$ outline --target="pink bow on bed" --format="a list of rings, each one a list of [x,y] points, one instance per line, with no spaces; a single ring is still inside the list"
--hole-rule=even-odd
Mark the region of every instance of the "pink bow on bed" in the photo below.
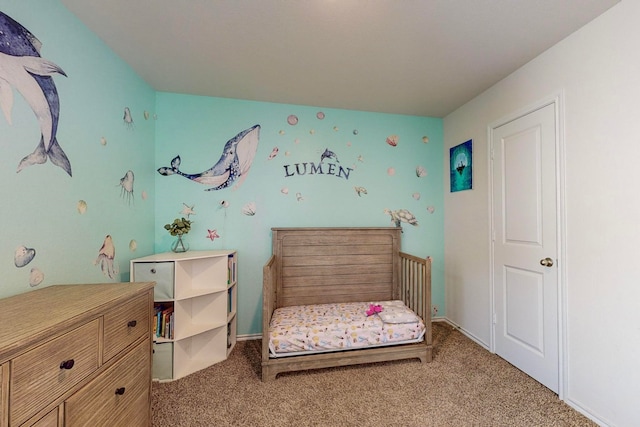
[[[383,307],[381,305],[375,304],[370,304],[369,308],[366,312],[367,316],[370,316],[383,311]]]

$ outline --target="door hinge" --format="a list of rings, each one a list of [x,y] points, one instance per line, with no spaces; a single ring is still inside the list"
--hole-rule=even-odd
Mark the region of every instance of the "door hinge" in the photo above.
[[[495,312],[493,314],[493,324],[495,325],[497,322],[497,316]]]

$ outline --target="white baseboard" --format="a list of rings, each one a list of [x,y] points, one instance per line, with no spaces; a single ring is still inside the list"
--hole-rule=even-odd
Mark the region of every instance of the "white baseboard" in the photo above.
[[[583,406],[569,398],[566,398],[562,400],[568,405],[577,411],[597,424],[601,427],[608,427],[614,425],[605,421],[598,417],[592,412],[588,410]]]
[[[262,334],[258,333],[259,334],[248,334],[238,335],[237,337],[237,341],[244,341],[261,339],[262,338]]]
[[[459,325],[452,321],[446,317],[439,317],[432,319],[432,321],[445,322],[462,333],[464,335],[488,351],[491,351],[488,343],[486,343],[476,336]]]

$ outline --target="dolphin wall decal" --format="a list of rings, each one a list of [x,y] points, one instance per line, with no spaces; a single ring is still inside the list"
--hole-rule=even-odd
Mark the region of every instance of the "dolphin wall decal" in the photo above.
[[[259,140],[260,125],[256,125],[239,133],[225,144],[221,157],[213,167],[200,173],[194,174],[187,174],[179,170],[181,162],[180,155],[173,158],[169,167],[162,167],[157,170],[161,175],[166,176],[177,174],[198,183],[214,187],[206,189],[206,191],[217,190],[225,188],[237,181],[236,187],[239,187],[246,178],[256,153]]]
[[[59,99],[56,87],[51,76],[57,73],[66,77],[65,72],[58,66],[52,62],[40,57],[41,42],[23,26],[4,13],[0,12],[0,106],[9,124],[12,124],[11,116],[13,104],[13,87],[21,94],[33,111],[39,123],[41,132],[41,139],[34,152],[24,157],[18,165],[17,172],[31,165],[45,163],[49,158],[53,164],[62,168],[71,176],[71,165],[65,153],[59,145],[56,137],[59,117]]]

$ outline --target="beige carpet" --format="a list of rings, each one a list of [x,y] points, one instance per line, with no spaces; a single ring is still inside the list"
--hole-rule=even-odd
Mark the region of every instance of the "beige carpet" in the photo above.
[[[228,360],[174,382],[152,384],[153,427],[201,426],[375,426],[424,427],[493,426],[592,426],[596,425],[558,399],[556,395],[505,361],[485,350],[445,323],[434,323],[435,360],[427,365],[413,360],[281,374],[274,382],[262,383],[260,377],[260,340],[239,342]]]

